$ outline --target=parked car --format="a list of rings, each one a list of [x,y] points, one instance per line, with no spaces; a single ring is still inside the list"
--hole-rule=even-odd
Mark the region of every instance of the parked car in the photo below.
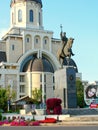
[[[94,100],[92,103],[91,101],[90,108],[98,108],[98,101]]]

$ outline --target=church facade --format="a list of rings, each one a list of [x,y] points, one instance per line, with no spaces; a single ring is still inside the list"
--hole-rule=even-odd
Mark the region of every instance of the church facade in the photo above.
[[[5,88],[10,85],[12,89],[16,91],[16,95],[17,95],[16,99],[18,99],[24,96],[26,96],[33,97],[32,92],[35,88],[40,89],[42,89],[42,99],[44,100],[51,97],[54,97],[55,81],[54,76],[54,72],[60,68],[61,68],[61,65],[57,58],[57,54],[58,48],[60,48],[62,44],[60,39],[53,38],[53,32],[48,30],[44,30],[43,22],[42,1],[40,0],[11,0],[10,6],[11,12],[10,10],[11,14],[10,13],[11,19],[10,28],[7,33],[3,36],[1,41],[0,42],[0,87],[4,87]]]

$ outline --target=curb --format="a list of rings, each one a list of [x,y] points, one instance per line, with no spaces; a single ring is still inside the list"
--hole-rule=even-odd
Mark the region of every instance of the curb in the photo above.
[[[47,123],[41,124],[41,126],[78,126],[83,125],[81,126],[86,125],[88,126],[89,125],[94,125],[98,126],[98,121],[93,121],[95,122],[92,121],[90,122],[64,122],[50,123],[49,124]]]

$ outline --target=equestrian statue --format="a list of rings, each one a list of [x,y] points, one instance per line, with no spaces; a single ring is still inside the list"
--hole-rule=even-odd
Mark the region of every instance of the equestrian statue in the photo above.
[[[61,33],[60,33],[60,36],[61,36],[62,45],[61,45],[61,48],[58,49],[58,51],[57,51],[57,57],[61,65],[63,65],[63,62],[66,57],[67,62],[70,60],[71,56],[74,56],[73,52],[72,52],[72,45],[73,45],[74,38],[68,38],[66,37],[66,32],[64,32],[62,31],[62,26],[61,26]],[[67,63],[68,64],[68,63]]]

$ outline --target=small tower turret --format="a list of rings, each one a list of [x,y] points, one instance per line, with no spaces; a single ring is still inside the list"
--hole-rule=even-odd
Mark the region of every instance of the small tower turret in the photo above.
[[[43,24],[42,20],[43,22],[42,13],[42,1],[40,0],[11,0],[10,6],[11,8],[11,27],[17,27],[22,28],[20,27],[26,28],[30,28],[43,29]]]

